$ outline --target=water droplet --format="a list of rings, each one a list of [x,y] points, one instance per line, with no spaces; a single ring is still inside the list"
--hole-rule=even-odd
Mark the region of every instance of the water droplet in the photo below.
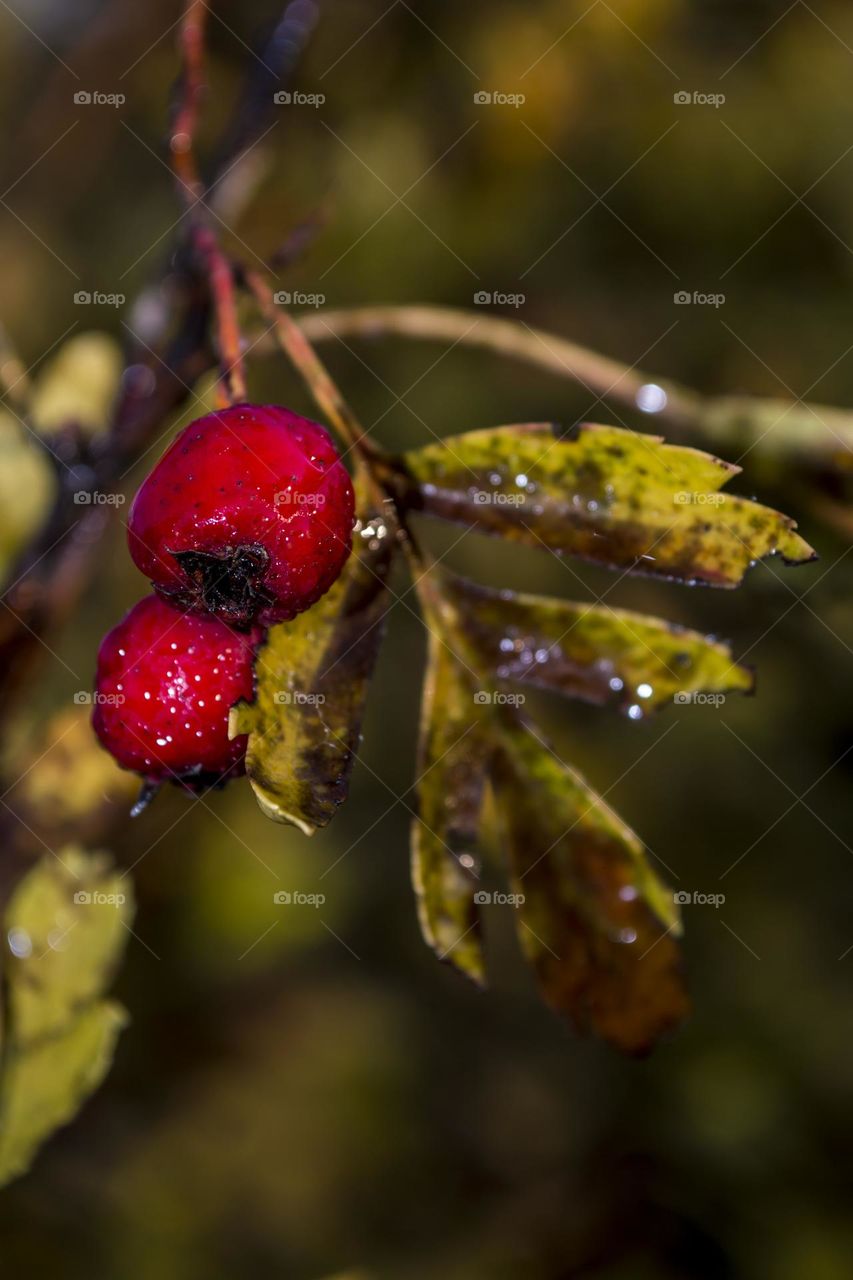
[[[27,931],[19,927],[15,927],[9,930],[7,937],[9,947],[13,954],[19,958],[28,958],[32,953],[32,942]]]
[[[642,412],[653,414],[661,412],[666,406],[669,398],[663,388],[656,384],[650,383],[642,386],[638,391],[635,398],[637,406]]]

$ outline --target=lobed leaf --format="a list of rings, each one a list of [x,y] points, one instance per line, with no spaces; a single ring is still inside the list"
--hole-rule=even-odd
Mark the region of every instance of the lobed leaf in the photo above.
[[[465,673],[434,630],[430,629],[427,664],[421,714],[418,774],[419,814],[412,827],[412,873],[422,934],[435,953],[481,984],[485,978],[485,964],[480,938],[479,915],[475,899],[479,878],[478,844],[490,754],[487,732],[475,714],[477,708]]]
[[[328,823],[346,797],[358,744],[369,684],[382,639],[388,604],[387,579],[393,552],[392,530],[380,512],[371,510],[356,525],[353,550],[338,580],[320,601],[294,620],[271,629],[256,662],[256,700],[232,708],[229,730],[231,737],[249,734],[246,762],[247,774],[263,812],[272,819],[297,826],[308,834]]]
[[[446,439],[404,454],[395,461],[396,481],[406,502],[430,515],[465,523],[480,531],[597,562],[688,582],[731,587],[740,584],[747,569],[761,558],[778,553],[789,564],[814,559],[813,549],[796,533],[796,523],[768,507],[719,491],[739,469],[697,449],[667,444],[657,437],[613,427],[585,424],[565,434],[549,424],[524,424],[477,431]]]
[[[751,671],[735,662],[729,646],[696,631],[627,610],[494,590],[449,573],[442,573],[443,586],[464,616],[466,632],[482,664],[498,679],[537,686],[600,705],[613,704],[633,719],[695,693],[750,692],[755,681]]]
[[[519,910],[519,937],[547,1001],[583,1032],[592,1031],[624,1052],[643,1053],[682,1020],[688,1008],[677,938],[681,928],[673,896],[650,869],[641,842],[576,773],[561,762],[527,727],[507,716],[494,776],[497,801],[506,829],[510,867],[515,892],[523,898]]]
[[[443,572],[437,580],[434,570],[425,603],[430,642],[422,712],[418,819],[413,825],[413,873],[422,932],[438,955],[481,983],[486,969],[480,934],[478,883],[483,850],[484,802],[487,787],[493,795],[503,830],[506,861],[514,892],[520,939],[547,1001],[583,1031],[593,1031],[625,1052],[643,1052],[685,1015],[687,1005],[676,938],[681,928],[674,898],[651,869],[641,842],[574,770],[563,764],[488,679],[474,672],[495,636],[493,611],[501,604],[517,605],[526,623],[538,605],[560,604],[527,597],[514,601]]]

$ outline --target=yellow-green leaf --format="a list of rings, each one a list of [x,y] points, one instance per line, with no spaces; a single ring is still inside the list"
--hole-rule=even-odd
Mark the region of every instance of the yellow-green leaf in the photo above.
[[[599,705],[612,704],[635,719],[664,705],[691,700],[695,693],[712,695],[751,691],[755,679],[751,671],[735,662],[729,646],[699,632],[627,610],[493,590],[446,572],[442,576],[443,585],[463,615],[465,631],[480,660],[497,679],[546,688]]]
[[[97,1089],[110,1067],[118,1035],[126,1020],[123,1008],[109,1001],[98,1001],[80,1014],[58,1035],[26,1047],[14,1046],[8,1051],[4,1066],[0,1096],[0,1185],[25,1172],[42,1143],[55,1129],[71,1120],[88,1097]]]
[[[412,876],[417,898],[419,921],[425,939],[438,955],[480,983],[486,978],[476,898],[480,866],[478,840],[490,755],[489,740],[477,712],[473,690],[456,660],[431,628],[422,706],[418,771],[418,814],[412,828]]]
[[[549,424],[524,424],[477,431],[445,439],[401,456],[396,463],[396,480],[405,501],[429,514],[465,523],[480,531],[615,567],[716,586],[738,586],[747,568],[761,558],[778,553],[789,564],[814,559],[813,549],[796,533],[796,523],[772,509],[720,490],[740,469],[695,449],[666,444],[658,437],[607,426],[583,425],[565,434]]]
[[[8,1014],[16,1044],[27,1045],[62,1032],[84,1007],[107,988],[129,937],[127,926],[133,911],[130,883],[112,870],[105,855],[89,855],[71,846],[43,860],[24,878],[10,901],[5,917],[5,934],[8,949],[5,963],[9,1009]]]
[[[10,413],[2,412],[0,416],[0,583],[7,581],[18,558],[45,523],[58,492],[56,472],[45,450]]]
[[[106,1074],[125,1015],[121,1007],[102,998],[129,936],[132,905],[129,883],[111,870],[106,856],[70,847],[46,856],[29,871],[15,890],[2,920],[3,1040],[0,1062],[0,1184],[26,1169],[38,1147],[56,1127],[69,1121]]]
[[[360,740],[361,725],[369,684],[384,630],[384,619],[389,607],[386,583],[393,551],[392,529],[380,512],[369,511],[359,521],[353,534],[353,551],[339,579],[319,602],[294,620],[271,629],[256,662],[256,695],[253,704],[240,703],[231,711],[230,736],[249,734],[246,769],[261,808],[272,819],[298,826],[307,834],[328,823],[348,794],[349,779]]]
[[[94,331],[75,335],[64,343],[39,372],[30,398],[30,415],[39,431],[49,435],[72,421],[91,434],[103,430],[107,425],[111,408],[118,390],[123,361],[120,345],[107,334]]]

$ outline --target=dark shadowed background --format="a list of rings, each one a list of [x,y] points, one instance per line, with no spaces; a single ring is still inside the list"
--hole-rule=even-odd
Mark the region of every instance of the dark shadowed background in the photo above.
[[[465,534],[447,561],[485,582],[634,607],[716,632],[758,669],[757,697],[669,710],[636,724],[608,712],[536,699],[557,747],[641,834],[676,890],[726,895],[722,905],[688,905],[685,944],[695,1012],[678,1036],[640,1063],[576,1038],[538,1002],[502,910],[490,916],[495,981],[484,995],[435,960],[420,940],[407,874],[422,631],[411,594],[393,611],[348,806],[313,840],[264,820],[244,783],[198,806],[171,792],[119,834],[113,853],[135,876],[140,911],[116,992],[133,1016],[104,1087],[0,1200],[0,1255],[9,1274],[173,1280],[279,1275],[301,1280],[560,1280],[564,1277],[844,1280],[851,1274],[853,863],[851,824],[851,557],[808,490],[763,447],[747,455],[733,488],[790,512],[822,559],[797,571],[762,563],[736,592],[697,591],[614,576]],[[711,393],[740,391],[853,405],[853,12],[840,2],[633,0],[519,3],[329,0],[304,61],[298,88],[325,101],[287,104],[257,152],[257,192],[246,208],[235,190],[223,239],[242,258],[267,257],[319,205],[330,215],[325,231],[280,285],[335,306],[424,301],[473,308],[479,291],[524,297],[493,309]],[[14,0],[0,9],[2,319],[31,366],[69,329],[104,328],[122,343],[144,316],[133,300],[163,273],[179,212],[163,149],[178,3]],[[394,446],[506,421],[588,419],[655,428],[545,373],[457,345],[351,340],[322,351],[362,418]],[[97,583],[72,623],[50,642],[19,733],[90,684],[98,638],[146,589],[124,549],[123,508],[105,551]],[[227,116],[259,32],[279,16],[274,0],[222,0],[214,5],[204,143]],[[251,394],[313,412],[300,384],[277,356],[250,365]],[[276,889],[325,894],[322,907],[274,905]],[[124,306],[74,304],[78,289],[126,295]],[[74,103],[80,89],[125,95],[121,106]],[[461,529],[430,530],[436,551],[450,549]],[[475,101],[483,93],[525,96],[522,103]],[[716,302],[676,303],[678,292],[716,296]]]

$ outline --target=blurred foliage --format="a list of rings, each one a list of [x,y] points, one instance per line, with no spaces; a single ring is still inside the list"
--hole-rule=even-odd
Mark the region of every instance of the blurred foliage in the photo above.
[[[26,429],[7,412],[0,415],[0,575],[7,580],[20,555],[42,526],[55,495],[57,485],[55,472],[44,453],[27,433]]]
[[[506,911],[487,909],[484,927],[497,958],[496,992],[483,996],[423,951],[408,885],[407,849],[422,630],[404,605],[395,606],[346,810],[313,840],[264,820],[246,786],[196,807],[169,795],[115,841],[116,854],[137,880],[140,906],[118,990],[134,1014],[111,1074],[81,1123],[60,1133],[0,1204],[0,1249],[10,1271],[135,1279],[281,1273],[305,1280],[363,1271],[374,1280],[559,1280],[579,1272],[609,1280],[682,1277],[846,1280],[852,1248],[846,1173],[851,1153],[849,848],[851,579],[848,532],[814,528],[806,492],[749,454],[740,490],[795,516],[823,562],[791,576],[762,565],[739,594],[688,592],[653,581],[625,581],[518,546],[499,567],[490,541],[454,528],[430,530],[430,542],[457,571],[492,586],[608,603],[720,633],[759,673],[757,699],[681,708],[635,724],[573,703],[570,718],[547,691],[535,705],[561,758],[574,760],[642,834],[678,890],[726,893],[724,907],[684,906],[693,1019],[670,1046],[639,1066],[572,1039],[541,1007],[517,955]],[[792,8],[775,0],[651,0],[610,5],[435,3],[428,10],[345,0],[318,27],[299,87],[328,95],[323,111],[291,106],[257,155],[261,197],[232,217],[235,251],[263,253],[321,201],[330,209],[329,228],[281,287],[325,293],[328,305],[429,299],[469,307],[478,288],[525,292],[520,318],[707,391],[819,396],[824,403],[853,404],[850,315],[853,178],[850,78],[853,14],[838,2]],[[90,87],[127,92],[122,110],[73,106],[77,83],[10,12],[2,12],[0,102],[7,129],[3,216],[4,320],[29,368],[69,325],[144,333],[145,308],[88,310],[72,300],[80,287],[136,295],[168,261],[169,229],[179,215],[160,149],[172,75],[174,4],[39,0],[25,21]],[[612,419],[588,394],[479,352],[352,342],[324,352],[369,428],[397,451],[494,421]],[[68,669],[46,656],[8,742],[36,742],[41,715],[65,712],[90,681],[99,636],[143,588],[127,561],[119,516],[84,608],[52,645]],[[237,91],[251,40],[278,8],[224,2],[214,23],[210,136]],[[311,412],[298,382],[270,360],[253,366],[251,392]],[[478,87],[527,93],[524,110],[473,107]],[[726,93],[725,108],[672,106],[678,89]],[[725,307],[672,307],[678,289],[726,293]],[[278,890],[326,894],[323,907],[275,906]]]
[[[118,343],[107,334],[93,333],[76,334],[65,341],[54,356],[45,362],[33,389],[29,409],[33,422],[42,433],[48,434],[72,422],[90,434],[106,425],[109,411],[116,394],[122,367],[122,351]]]
[[[0,1184],[26,1169],[38,1144],[58,1125],[67,1122],[101,1081],[112,1058],[116,1037],[126,1018],[120,1005],[101,998],[124,949],[133,912],[128,881],[109,871],[105,858],[67,847],[57,854],[50,851],[17,888],[4,916],[5,953],[3,959],[4,1012],[0,1085]]]

